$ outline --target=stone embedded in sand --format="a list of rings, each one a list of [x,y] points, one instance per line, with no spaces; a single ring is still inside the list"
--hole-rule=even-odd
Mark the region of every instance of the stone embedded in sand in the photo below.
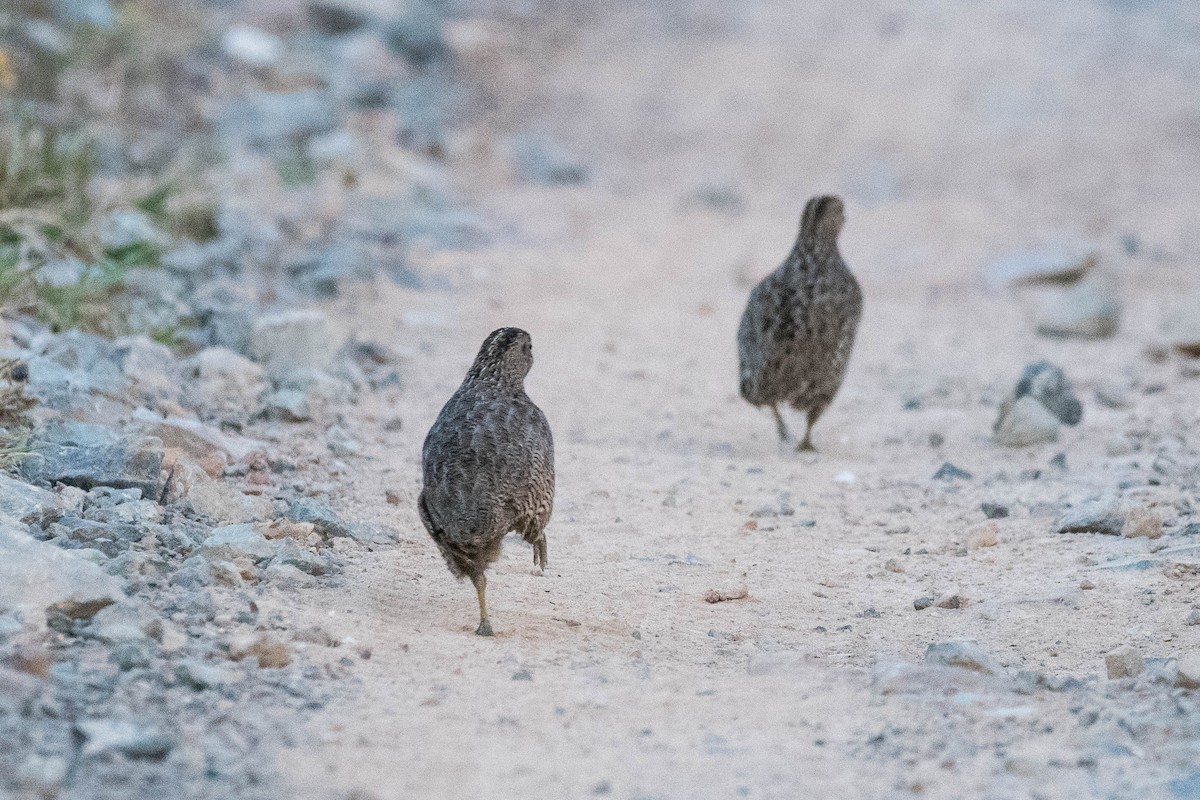
[[[1110,280],[1090,277],[1069,288],[1048,291],[1042,299],[1037,318],[1037,332],[1041,335],[1050,337],[1096,339],[1110,338],[1118,332],[1120,326],[1121,306]]]
[[[1193,609],[1189,614],[1185,620],[1185,625],[1192,626],[1200,625],[1200,609]]]
[[[925,596],[915,599],[913,602],[914,609],[918,611],[924,610],[930,607],[932,607],[936,599],[931,596]]]
[[[1126,517],[1116,500],[1111,497],[1082,502],[1061,515],[1054,525],[1053,530],[1058,533],[1096,533],[1106,535],[1120,535],[1125,527]]]
[[[1059,435],[1059,421],[1046,407],[1032,397],[1022,397],[1003,409],[995,428],[995,441],[1005,447],[1028,447],[1038,444],[1056,442]]]
[[[948,462],[944,462],[931,478],[934,480],[943,480],[947,481],[956,480],[968,480],[973,477],[971,473],[956,466]]]
[[[1155,511],[1142,507],[1137,507],[1128,512],[1122,532],[1126,538],[1132,538],[1143,537],[1151,539],[1159,539],[1163,533],[1163,522],[1161,516]]]
[[[1117,679],[1129,677],[1136,677],[1144,671],[1144,660],[1142,656],[1136,649],[1129,645],[1123,645],[1104,655],[1107,672],[1109,679]]]
[[[1085,243],[1064,238],[1046,244],[1040,248],[1013,252],[992,262],[984,268],[984,279],[992,286],[1015,286],[1048,283],[1068,284],[1079,280],[1096,265],[1098,259],[1093,249]]]
[[[1003,672],[1001,665],[985,651],[973,642],[950,641],[930,644],[927,648],[924,660],[926,664],[938,664],[965,669],[989,675],[995,675]]]
[[[968,606],[969,602],[968,598],[956,591],[952,591],[944,594],[936,600],[935,605],[939,608],[951,610],[959,610]]]

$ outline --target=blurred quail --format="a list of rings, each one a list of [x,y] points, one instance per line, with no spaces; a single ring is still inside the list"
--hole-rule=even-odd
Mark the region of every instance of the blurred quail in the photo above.
[[[784,263],[753,288],[738,331],[741,396],[756,407],[771,406],[780,438],[786,441],[789,437],[777,404],[786,403],[807,414],[807,429],[799,450],[813,450],[811,434],[813,426],[835,396],[843,380],[862,311],[861,288],[838,253],[837,240],[845,219],[843,202],[836,196],[813,197],[805,207],[796,244]]]
[[[478,635],[492,636],[485,600],[486,568],[499,557],[503,536],[516,530],[533,546],[534,564],[544,570],[548,553],[544,531],[552,512],[555,479],[552,436],[545,416],[525,393],[523,382],[532,365],[531,336],[519,328],[499,328],[486,338],[462,384],[443,407],[423,444],[423,487],[417,503],[422,522],[441,551],[451,572],[458,578],[470,577],[476,589],[480,614]]]

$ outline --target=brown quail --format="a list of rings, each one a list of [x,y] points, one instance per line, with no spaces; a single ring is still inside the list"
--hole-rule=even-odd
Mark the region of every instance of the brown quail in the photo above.
[[[861,289],[838,252],[837,240],[845,219],[843,202],[836,196],[813,197],[805,206],[796,243],[785,262],[753,288],[738,331],[741,396],[756,407],[770,406],[781,439],[788,441],[788,433],[778,407],[783,402],[807,414],[807,429],[799,450],[813,450],[811,435],[813,426],[835,396],[843,380],[862,311]]]
[[[523,382],[532,365],[531,336],[519,328],[499,328],[486,338],[462,384],[443,407],[423,444],[423,487],[417,503],[422,522],[441,551],[451,572],[458,578],[469,577],[476,588],[480,617],[477,635],[492,636],[485,600],[486,568],[499,557],[503,536],[514,530],[533,546],[534,565],[545,569],[548,557],[544,530],[552,514],[555,481],[552,436],[546,417],[525,393]]]

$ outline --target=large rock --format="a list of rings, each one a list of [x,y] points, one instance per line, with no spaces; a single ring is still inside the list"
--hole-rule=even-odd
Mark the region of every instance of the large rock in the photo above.
[[[23,520],[38,514],[44,510],[56,507],[58,498],[53,492],[27,484],[0,472],[0,515]]]
[[[1069,288],[1049,291],[1042,298],[1037,318],[1037,332],[1045,336],[1067,338],[1100,339],[1113,337],[1120,328],[1121,304],[1110,281],[1093,276]]]
[[[1014,252],[997,259],[986,266],[983,272],[985,281],[992,286],[1015,286],[1046,283],[1071,283],[1079,280],[1097,264],[1097,257],[1094,251],[1085,243],[1063,239],[1058,241],[1050,242],[1040,248]]]
[[[268,374],[276,381],[284,381],[297,371],[312,369],[319,370],[329,365],[340,345],[330,329],[326,316],[321,312],[313,310],[293,310],[263,316],[255,322],[252,335],[251,355],[264,366]]]
[[[29,481],[41,484],[61,483],[86,489],[102,486],[140,489],[144,496],[155,498],[161,495],[163,452],[162,442],[151,437],[128,439],[103,426],[76,422],[53,422],[36,434],[30,455],[22,460],[19,472]]]
[[[103,608],[124,598],[120,582],[74,551],[67,551],[48,543],[36,541],[10,520],[0,520],[0,608],[19,610],[27,622],[44,621],[49,613],[61,613],[76,619],[90,618]]]
[[[1143,657],[1136,649],[1128,645],[1123,645],[1105,654],[1106,671],[1109,679],[1116,679],[1130,677],[1136,677],[1143,672],[1145,666]]]
[[[31,356],[27,358],[28,372],[25,394],[53,408],[69,409],[90,401],[92,393],[120,395],[125,388],[125,377],[122,371],[120,349],[107,339],[75,330],[71,330],[60,334],[44,334],[37,337],[30,343]]]
[[[1186,689],[1200,689],[1200,651],[1196,651],[1179,658],[1177,663],[1176,686]]]
[[[1126,517],[1117,501],[1111,497],[1080,503],[1063,514],[1053,525],[1056,533],[1095,533],[1114,536],[1121,535],[1126,523]]]

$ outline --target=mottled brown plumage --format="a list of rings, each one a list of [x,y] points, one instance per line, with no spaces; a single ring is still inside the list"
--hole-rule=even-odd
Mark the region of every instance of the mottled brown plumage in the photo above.
[[[842,201],[834,196],[813,197],[805,207],[796,244],[784,263],[753,288],[738,333],[741,396],[755,406],[770,406],[781,438],[786,441],[789,436],[777,406],[784,402],[807,414],[807,429],[799,449],[812,450],[811,434],[813,426],[835,396],[843,380],[862,311],[861,289],[838,252],[837,239],[845,219]]]
[[[485,601],[486,568],[499,557],[503,536],[514,530],[534,547],[534,564],[545,570],[547,551],[544,531],[552,512],[555,479],[552,436],[545,416],[525,393],[523,382],[532,365],[531,337],[518,328],[500,328],[487,337],[460,387],[443,407],[423,444],[423,488],[417,503],[421,519],[456,578],[469,577],[476,588],[480,612],[479,635],[492,635]]]

